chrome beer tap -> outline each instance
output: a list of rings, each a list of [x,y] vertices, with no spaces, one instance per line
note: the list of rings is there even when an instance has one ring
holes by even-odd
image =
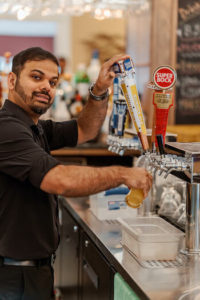
[[[200,143],[181,143],[176,142],[172,143],[167,143],[165,146],[165,153],[161,154],[151,153],[147,154],[150,167],[154,169],[155,172],[160,171],[161,173],[165,173],[164,177],[166,178],[169,174],[171,174],[186,182],[187,186],[186,199],[186,213],[185,236],[185,248],[183,252],[187,254],[200,254]]]
[[[126,138],[113,135],[108,135],[107,140],[108,150],[115,153],[120,155],[123,156],[125,151],[128,150],[132,150],[141,151],[141,145],[139,141],[140,140],[135,140],[130,138]]]

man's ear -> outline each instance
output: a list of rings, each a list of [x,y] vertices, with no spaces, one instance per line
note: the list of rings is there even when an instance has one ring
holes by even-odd
[[[14,90],[15,88],[15,86],[17,78],[16,74],[12,72],[11,71],[8,75],[8,89],[10,90]]]

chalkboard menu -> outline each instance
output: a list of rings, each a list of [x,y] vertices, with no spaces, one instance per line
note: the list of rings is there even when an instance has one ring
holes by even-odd
[[[200,124],[200,0],[179,0],[178,13],[178,28],[177,33],[178,37],[177,54],[177,76],[176,105],[176,124]]]

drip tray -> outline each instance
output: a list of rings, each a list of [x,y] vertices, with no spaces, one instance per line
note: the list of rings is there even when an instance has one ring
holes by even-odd
[[[188,262],[188,258],[186,255],[179,253],[175,260],[150,260],[142,261],[132,252],[124,245],[123,244],[123,248],[139,263],[143,268],[152,269],[167,268],[171,268],[180,267],[184,265]]]

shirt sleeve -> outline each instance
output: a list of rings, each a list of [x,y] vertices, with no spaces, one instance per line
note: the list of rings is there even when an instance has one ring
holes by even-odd
[[[34,141],[32,134],[24,125],[11,118],[10,120],[1,121],[0,132],[0,172],[1,172],[17,179],[22,182],[29,181],[33,185],[38,188],[40,188],[41,181],[46,173],[51,169],[60,163],[60,162],[47,153]]]
[[[42,125],[43,129],[44,130],[49,144],[50,150],[54,150],[65,147],[74,147],[77,145],[78,137],[78,128],[77,121],[75,120],[66,121],[62,122],[55,122],[51,120],[40,120],[40,124]]]

